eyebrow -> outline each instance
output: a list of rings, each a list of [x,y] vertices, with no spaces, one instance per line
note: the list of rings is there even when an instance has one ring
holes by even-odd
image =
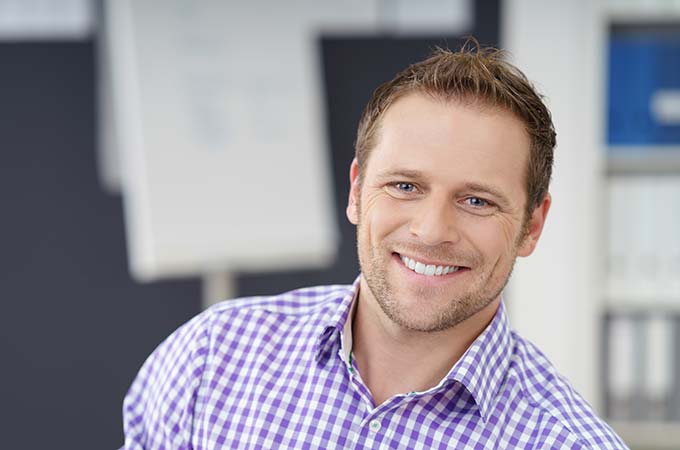
[[[392,178],[396,176],[401,177],[413,179],[420,179],[424,178],[424,174],[420,171],[414,170],[400,169],[392,170],[380,173],[377,176],[382,179],[388,178]]]
[[[465,189],[470,191],[479,192],[484,192],[490,194],[503,202],[507,204],[508,200],[504,194],[500,191],[492,186],[486,184],[473,182],[469,182],[464,184]]]
[[[503,203],[508,206],[510,203],[508,199],[499,189],[487,184],[476,182],[467,182],[463,184],[463,189],[469,191],[485,193],[489,194],[498,199],[500,203]],[[380,179],[386,179],[396,177],[402,177],[408,179],[418,180],[426,178],[423,172],[416,170],[398,169],[396,170],[391,170],[380,173],[376,176]]]

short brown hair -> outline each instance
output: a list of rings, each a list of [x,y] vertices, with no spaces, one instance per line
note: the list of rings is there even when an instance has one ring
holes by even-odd
[[[465,45],[457,52],[438,48],[429,58],[414,64],[397,74],[395,78],[379,86],[374,92],[364,110],[359,123],[355,148],[360,177],[376,142],[380,122],[386,110],[397,100],[408,93],[421,92],[446,100],[462,101],[470,104],[504,109],[512,112],[523,121],[531,140],[530,153],[526,176],[527,202],[526,206],[527,218],[542,201],[547,193],[551,177],[556,136],[550,112],[533,86],[519,69],[506,61],[504,52],[494,48],[483,48],[473,39],[474,46]]]

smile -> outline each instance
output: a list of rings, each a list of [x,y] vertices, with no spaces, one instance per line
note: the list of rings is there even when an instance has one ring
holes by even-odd
[[[415,272],[422,275],[431,276],[438,276],[445,275],[451,273],[456,272],[462,267],[456,266],[428,265],[408,257],[401,255],[399,255],[402,261],[406,267]]]

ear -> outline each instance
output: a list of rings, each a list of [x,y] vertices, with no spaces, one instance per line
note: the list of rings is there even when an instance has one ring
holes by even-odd
[[[359,215],[358,204],[360,192],[359,185],[359,166],[356,158],[354,158],[351,164],[349,173],[350,177],[350,188],[347,208],[346,213],[347,217],[352,224],[357,225],[359,222]]]
[[[528,224],[526,235],[519,247],[518,256],[526,257],[532,254],[537,244],[542,232],[551,203],[551,196],[548,192],[540,204],[534,210]]]

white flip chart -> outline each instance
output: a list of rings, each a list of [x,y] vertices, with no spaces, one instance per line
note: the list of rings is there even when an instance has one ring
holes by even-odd
[[[112,98],[120,160],[130,264],[133,275],[141,280],[233,270],[277,270],[329,264],[335,256],[338,234],[334,209],[330,160],[325,137],[325,119],[322,104],[321,67],[315,35],[323,25],[341,27],[346,22],[366,28],[374,26],[377,16],[375,3],[296,1],[292,2],[250,1],[246,2],[169,0],[161,3],[151,0],[117,0],[106,2],[106,27],[110,53]]]

